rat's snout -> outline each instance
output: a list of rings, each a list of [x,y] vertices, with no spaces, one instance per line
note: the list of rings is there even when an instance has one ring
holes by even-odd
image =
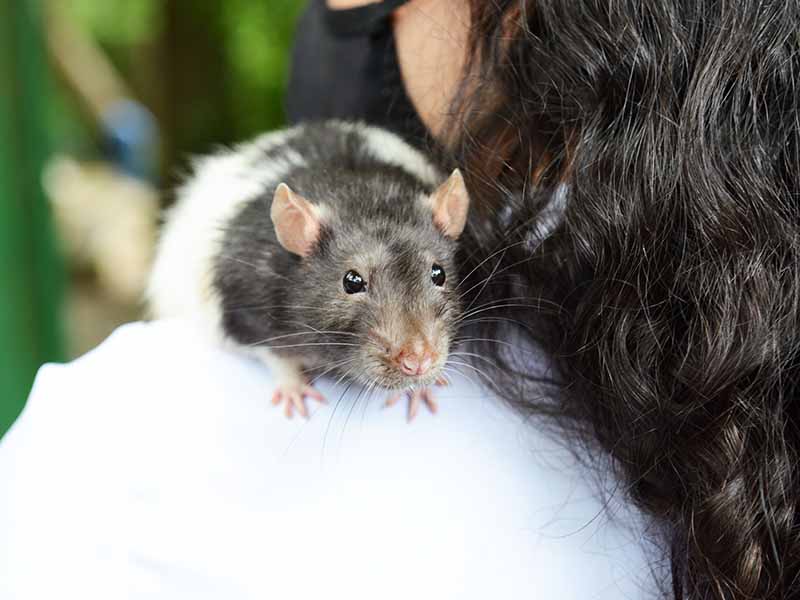
[[[400,389],[415,385],[432,384],[441,371],[443,359],[447,357],[446,333],[433,331],[429,332],[415,331],[398,331],[399,328],[394,331],[384,332],[370,331],[369,336],[373,342],[369,347],[370,357],[380,364],[372,373],[373,377],[387,388]]]
[[[424,375],[430,368],[433,363],[433,358],[429,355],[423,355],[422,357],[415,355],[405,355],[400,361],[400,367],[403,373],[407,375]]]
[[[406,375],[411,376],[422,376],[428,373],[436,361],[438,356],[430,347],[429,345],[421,340],[405,345],[395,357],[394,361],[401,372]]]

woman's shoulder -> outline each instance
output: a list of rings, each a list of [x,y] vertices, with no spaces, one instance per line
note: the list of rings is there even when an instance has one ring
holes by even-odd
[[[410,425],[399,407],[383,409],[383,397],[330,381],[319,382],[330,404],[316,407],[310,421],[288,420],[268,402],[272,385],[269,372],[258,363],[212,346],[185,321],[125,325],[94,351],[71,364],[43,366],[23,415],[0,446],[0,526],[14,521],[13,535],[0,543],[0,580],[19,586],[8,591],[47,590],[48,580],[26,576],[25,560],[48,572],[53,561],[76,581],[98,569],[121,574],[132,587],[175,598],[244,597],[247,590],[300,598],[323,593],[328,597],[403,597],[425,588],[427,597],[458,598],[499,597],[618,598],[657,595],[642,520],[619,499],[599,499],[592,479],[561,445],[467,378],[438,391],[439,415],[421,414]],[[25,540],[49,539],[47,550]],[[121,585],[109,577],[107,586]]]

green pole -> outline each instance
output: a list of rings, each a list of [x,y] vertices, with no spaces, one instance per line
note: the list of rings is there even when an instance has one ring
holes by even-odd
[[[0,5],[0,437],[8,429],[23,407],[37,369],[43,362],[62,359],[60,320],[63,274],[57,258],[48,208],[41,185],[42,168],[48,153],[45,122],[49,95],[47,67],[39,2],[31,0],[1,0]]]

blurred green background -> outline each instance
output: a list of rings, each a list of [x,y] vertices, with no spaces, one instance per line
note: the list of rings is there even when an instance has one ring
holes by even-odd
[[[170,202],[172,189],[186,169],[188,157],[284,124],[283,97],[288,72],[289,50],[296,20],[305,3],[300,0],[3,0],[0,4],[0,306],[0,437],[21,411],[38,367],[44,362],[69,360],[92,348],[120,323],[142,317],[141,295],[155,237],[159,210]]]

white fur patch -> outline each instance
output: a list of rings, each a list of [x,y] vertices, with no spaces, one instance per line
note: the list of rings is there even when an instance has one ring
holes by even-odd
[[[261,135],[254,141],[197,161],[194,166],[195,175],[180,188],[176,205],[169,211],[161,235],[147,291],[148,306],[154,317],[187,316],[196,320],[202,328],[216,339],[221,339],[220,319],[221,315],[220,302],[213,289],[213,262],[221,243],[224,226],[242,209],[244,204],[264,192],[264,185],[294,167],[304,165],[303,158],[296,153],[288,153],[268,163],[258,160],[267,149],[283,143],[296,133],[297,128]],[[269,202],[263,210],[269,211]]]
[[[398,166],[427,184],[434,186],[443,181],[444,175],[419,151],[395,134],[380,128],[363,124],[341,122],[337,124],[345,131],[354,131],[360,134],[364,140],[370,154],[383,163]]]

